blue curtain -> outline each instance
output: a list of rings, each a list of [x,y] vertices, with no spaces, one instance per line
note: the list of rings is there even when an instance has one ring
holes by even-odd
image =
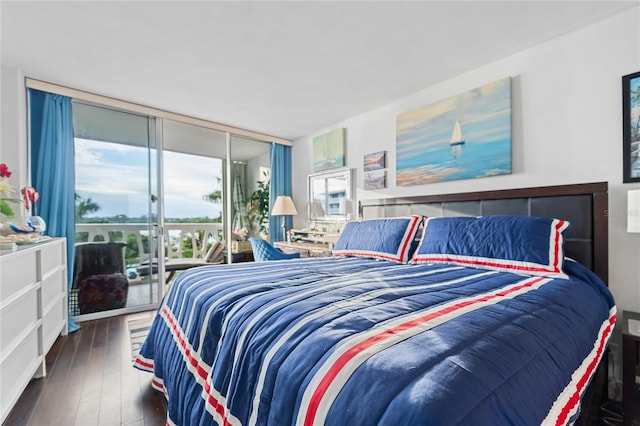
[[[276,197],[282,195],[292,195],[292,177],[291,154],[291,147],[284,145],[272,143],[271,148],[271,161],[270,198],[270,203],[269,210],[272,210]],[[282,231],[282,216],[270,216],[269,221],[269,239],[271,243],[283,240]],[[287,229],[291,229],[293,221],[292,216],[285,216],[285,221]]]
[[[75,180],[74,139],[71,99],[67,97],[29,89],[31,152],[31,184],[39,193],[39,214],[47,223],[47,234],[53,237],[67,237],[67,264],[68,290],[72,289],[75,237],[75,202],[74,198]],[[79,328],[69,313],[68,326],[69,333],[75,331]]]

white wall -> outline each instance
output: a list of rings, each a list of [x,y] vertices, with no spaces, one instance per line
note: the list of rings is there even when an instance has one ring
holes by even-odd
[[[29,180],[27,170],[27,148],[26,91],[24,83],[24,76],[20,70],[2,65],[0,71],[1,78],[0,93],[0,136],[0,163],[6,163],[12,173],[10,182],[14,189],[21,188],[28,185]]]
[[[340,127],[347,128],[346,166],[356,168],[358,199],[435,194],[604,181],[609,182],[610,284],[620,312],[624,309],[640,310],[640,234],[626,234],[626,191],[640,186],[636,184],[622,184],[621,76],[640,70],[640,8],[636,7],[590,27],[554,40],[433,86],[375,110],[323,129],[314,134],[295,141],[293,145],[293,198],[299,206],[306,201],[306,175],[312,173],[312,137]],[[511,175],[398,188],[395,183],[395,118],[400,113],[429,104],[508,76],[512,76],[512,161],[513,171]],[[387,150],[388,188],[376,191],[363,191],[363,154]],[[306,226],[304,214],[295,218],[295,227]]]

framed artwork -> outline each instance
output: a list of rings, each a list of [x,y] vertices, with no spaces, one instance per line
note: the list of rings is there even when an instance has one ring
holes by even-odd
[[[386,170],[376,170],[372,171],[364,172],[363,189],[366,190],[381,189],[386,188]]]
[[[400,114],[396,119],[396,185],[407,186],[463,179],[468,179],[507,174],[511,174],[511,79],[508,77],[433,104]]]
[[[386,159],[386,151],[380,151],[373,153],[364,155],[364,166],[363,168],[365,172],[369,171],[383,169],[387,166],[385,165]]]
[[[341,128],[313,138],[313,168],[314,172],[318,172],[345,166],[345,129]]]
[[[640,182],[640,72],[638,72],[622,77],[623,97],[623,183]]]

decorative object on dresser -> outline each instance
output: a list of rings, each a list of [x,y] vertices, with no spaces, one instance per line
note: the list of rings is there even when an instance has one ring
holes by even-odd
[[[0,409],[2,423],[33,376],[40,377],[46,375],[45,356],[59,335],[67,333],[67,295],[66,242],[65,238],[52,238],[43,242],[23,245],[15,252],[4,253],[0,254],[0,281],[2,288],[0,295]]]
[[[640,182],[640,72],[636,72],[622,77],[623,98],[623,183]]]
[[[282,232],[283,240],[287,240],[287,234],[285,216],[297,215],[297,211],[295,206],[290,196],[278,196],[275,201],[274,206],[271,213],[272,216],[282,216]]]

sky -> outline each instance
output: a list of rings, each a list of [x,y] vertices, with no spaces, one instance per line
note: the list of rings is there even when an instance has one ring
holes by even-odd
[[[149,158],[147,149],[135,146],[76,138],[75,143],[76,171],[76,192],[84,198],[90,198],[100,206],[100,210],[87,217],[107,217],[123,214],[129,217],[137,217],[148,214],[149,186]],[[165,218],[208,217],[213,218],[219,216],[222,205],[204,201],[203,196],[221,188],[222,160],[173,152],[164,151],[163,160],[164,166]],[[151,174],[155,177],[155,166]]]

